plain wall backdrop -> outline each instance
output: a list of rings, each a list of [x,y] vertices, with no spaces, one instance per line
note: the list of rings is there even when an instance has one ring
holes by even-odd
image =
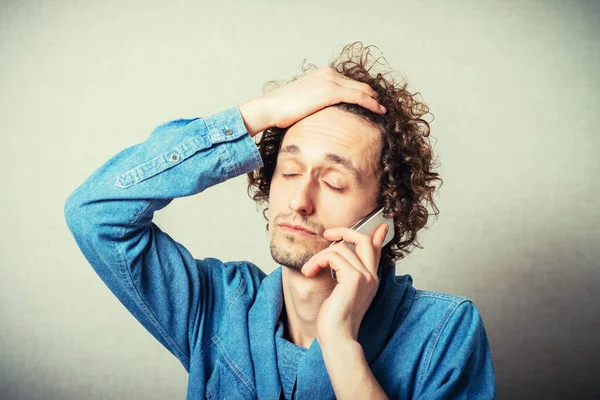
[[[0,173],[2,222],[0,230],[0,399],[184,399],[188,378],[183,367],[130,315],[95,274],[72,239],[62,212],[66,197],[106,160],[125,148],[145,140],[156,126],[171,119],[204,116],[239,104],[261,93],[267,80],[286,80],[298,73],[303,59],[323,67],[347,44],[357,40],[378,46],[388,62],[429,105],[434,116],[431,135],[444,183],[436,199],[441,212],[419,236],[422,247],[397,264],[397,274],[411,273],[415,287],[471,297],[482,315],[491,344],[499,399],[600,398],[600,342],[598,338],[600,287],[599,133],[600,3],[577,1],[321,1],[174,2],[172,1],[2,1],[0,11]],[[248,259],[268,273],[278,266],[271,260],[263,216],[246,193],[245,174],[194,196],[178,199],[155,215],[155,222],[199,258]]]

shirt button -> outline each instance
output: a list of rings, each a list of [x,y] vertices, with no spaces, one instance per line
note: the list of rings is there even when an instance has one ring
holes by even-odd
[[[178,162],[180,159],[180,155],[176,153],[175,153],[171,155],[170,154],[169,160],[172,162]]]
[[[224,131],[225,135],[229,135],[228,136],[233,134],[233,130],[229,129],[227,129]]]

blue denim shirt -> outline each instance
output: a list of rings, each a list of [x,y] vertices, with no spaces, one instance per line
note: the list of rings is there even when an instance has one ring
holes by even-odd
[[[65,203],[64,212],[69,228],[86,259],[117,298],[154,337],[179,359],[189,374],[187,399],[270,399],[291,398],[293,389],[295,399],[331,399],[336,397],[316,338],[307,350],[283,338],[281,266],[268,275],[249,261],[223,261],[213,258],[196,258],[183,246],[152,222],[154,212],[167,206],[174,198],[195,195],[210,187],[263,166],[257,147],[247,131],[237,106],[203,118],[179,119],[158,125],[145,141],[122,150],[102,165],[71,194]],[[379,285],[377,293],[363,319],[358,338],[372,372],[388,396],[395,399],[489,399],[495,397],[495,380],[490,349],[483,323],[477,309],[468,298],[414,289],[411,275],[396,276],[393,269],[379,268]]]

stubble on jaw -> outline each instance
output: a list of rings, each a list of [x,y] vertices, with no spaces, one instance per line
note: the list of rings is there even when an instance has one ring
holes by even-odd
[[[315,254],[322,249],[320,241],[325,240],[318,234],[311,236],[301,236],[283,231],[280,225],[285,220],[283,214],[279,214],[272,222],[271,229],[269,229],[270,235],[270,250],[272,258],[275,262],[291,270],[300,272],[305,263]],[[308,221],[304,217],[302,220],[293,222],[309,227],[313,232],[320,232],[321,229]],[[294,219],[290,216],[288,222]]]
[[[271,235],[270,244],[270,250],[273,260],[277,263],[292,270],[299,272],[304,265],[316,252],[306,247],[302,242],[306,240],[306,239],[295,237],[294,235],[283,233],[277,228],[275,228],[276,233]]]

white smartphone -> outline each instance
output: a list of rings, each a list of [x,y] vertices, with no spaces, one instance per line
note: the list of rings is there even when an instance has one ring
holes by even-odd
[[[382,224],[387,224],[389,228],[383,243],[382,247],[389,243],[393,238],[395,234],[394,223],[393,219],[384,217],[383,212],[384,208],[382,207],[375,210],[355,223],[351,228],[359,232],[364,233],[372,237],[377,229]],[[352,250],[356,249],[355,248],[354,244],[346,243],[346,245]],[[339,240],[331,243],[329,247],[340,242],[344,242],[344,240]],[[331,271],[332,277],[337,280],[335,272],[332,268]]]

